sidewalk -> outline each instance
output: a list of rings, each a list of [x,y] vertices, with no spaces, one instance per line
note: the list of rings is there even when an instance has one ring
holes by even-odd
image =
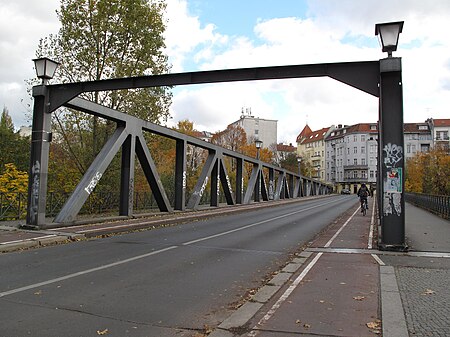
[[[370,236],[373,208],[372,199],[367,217],[362,216],[356,206],[345,214],[326,231],[314,240],[310,247],[291,262],[251,299],[220,325],[209,337],[256,336],[262,337],[289,336],[383,336],[387,337],[420,336],[450,336],[450,243],[450,222],[408,204],[406,208],[406,232],[411,251],[407,253],[381,252],[376,249],[376,244]]]

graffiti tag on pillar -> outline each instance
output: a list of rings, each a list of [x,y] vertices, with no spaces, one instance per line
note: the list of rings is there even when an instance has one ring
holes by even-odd
[[[200,197],[202,196],[204,192],[208,181],[208,177],[206,177],[204,181],[200,190],[200,191],[197,192],[197,191],[192,194],[196,195],[199,195]]]
[[[274,182],[275,181],[271,180],[269,182],[269,200],[273,200],[274,198]]]
[[[403,167],[397,167],[403,159],[403,148],[395,144],[388,143],[383,149],[384,157],[384,164],[387,169],[385,178],[383,177],[384,182],[383,201],[383,213],[385,216],[392,215],[400,216],[402,212],[401,201],[401,194],[403,191]]]
[[[230,192],[231,193],[232,193],[232,189],[229,177],[228,175],[224,176],[226,177],[226,180],[228,188]]]
[[[402,147],[395,144],[388,143],[384,148],[383,150],[385,154],[384,158],[384,162],[385,166],[389,168],[392,167],[396,167],[398,163],[402,160],[403,156],[403,151]]]
[[[98,183],[102,176],[102,173],[98,172],[97,172],[91,180],[87,187],[86,186],[85,191],[89,194],[91,194]]]
[[[186,189],[187,183],[187,176],[186,171],[183,171],[182,186],[183,189]]]
[[[220,174],[218,174],[217,177],[217,195],[219,198],[220,192]]]
[[[31,197],[30,214],[32,223],[34,224],[35,222],[38,211],[39,192],[40,186],[40,165],[39,161],[36,161],[34,165],[32,167],[32,178],[33,176],[31,191]]]

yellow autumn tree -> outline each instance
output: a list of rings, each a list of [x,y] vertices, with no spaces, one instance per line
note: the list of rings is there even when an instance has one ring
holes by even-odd
[[[26,195],[28,184],[28,175],[26,172],[18,170],[15,165],[11,163],[4,164],[4,173],[0,175],[0,191],[3,195],[1,208],[2,207],[5,211],[2,217],[12,215],[14,219],[19,214],[23,214],[26,209]],[[9,219],[7,217],[3,219]]]

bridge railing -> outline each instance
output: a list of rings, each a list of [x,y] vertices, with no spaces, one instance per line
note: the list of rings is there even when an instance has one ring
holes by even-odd
[[[446,219],[450,219],[450,196],[438,195],[433,195],[418,193],[405,193],[405,200],[410,203],[421,208],[425,209],[442,217]]]

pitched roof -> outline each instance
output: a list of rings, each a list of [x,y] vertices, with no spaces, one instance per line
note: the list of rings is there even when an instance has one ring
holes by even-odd
[[[327,127],[316,131],[314,131],[301,141],[302,145],[303,144],[311,143],[316,141],[323,140],[327,132],[330,128],[331,127]]]
[[[303,138],[307,137],[308,136],[313,132],[307,124],[306,125],[297,137],[297,143],[301,142]]]
[[[277,151],[282,152],[295,152],[297,148],[295,147],[291,144],[288,145],[284,144],[277,144]]]
[[[433,119],[434,125],[436,127],[450,127],[450,119]]]

